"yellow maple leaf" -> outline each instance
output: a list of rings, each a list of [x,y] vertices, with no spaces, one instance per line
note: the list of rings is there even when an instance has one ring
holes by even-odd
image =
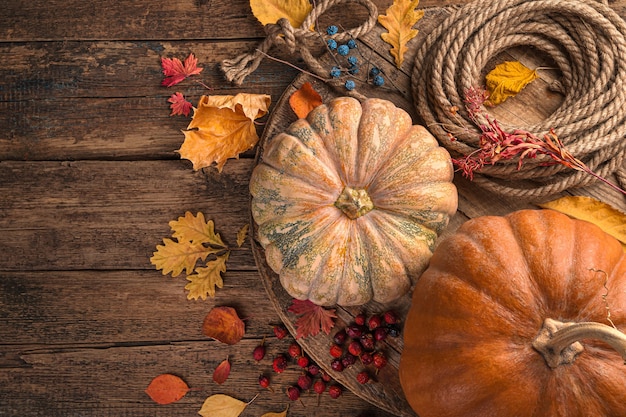
[[[223,286],[223,280],[221,274],[226,271],[226,262],[229,256],[229,251],[217,256],[217,258],[206,263],[207,267],[197,268],[196,270],[196,274],[188,275],[186,280],[191,281],[184,287],[188,292],[187,297],[190,301],[192,299],[196,300],[199,298],[206,301],[207,296],[215,297],[215,287],[222,288]]]
[[[172,236],[180,241],[188,241],[201,244],[204,243],[223,248],[227,248],[226,247],[219,234],[214,232],[214,222],[211,220],[206,221],[203,213],[199,212],[194,216],[191,212],[187,211],[184,217],[180,217],[176,220],[170,221],[169,224],[173,232]]]
[[[249,403],[247,403],[224,394],[214,394],[207,398],[203,404],[198,414],[204,417],[237,417],[242,413]]]
[[[178,151],[182,158],[189,159],[193,164],[193,169],[197,170],[212,165],[215,161],[218,171],[221,171],[228,158],[237,158],[239,154],[255,146],[259,139],[254,124],[254,120],[265,115],[268,111],[271,100],[270,95],[264,95],[240,93],[235,96],[203,96],[186,131],[184,131],[185,139],[181,147]]]
[[[204,260],[209,254],[221,251],[222,249],[207,248],[201,244],[188,241],[177,242],[171,239],[163,239],[164,245],[158,245],[156,248],[157,250],[150,259],[151,263],[158,269],[162,269],[163,276],[171,272],[173,277],[180,275],[184,269],[187,274],[193,273],[196,263],[199,259]]]
[[[309,0],[250,0],[250,4],[253,14],[264,26],[268,24],[275,24],[279,19],[284,18],[288,19],[292,27],[299,28],[302,24],[304,20],[311,11],[312,7]]]
[[[567,196],[546,203],[538,204],[541,208],[546,208],[558,211],[576,219],[588,221],[596,225],[608,234],[619,240],[626,253],[626,214],[608,204],[590,197],[580,196]]]
[[[486,87],[489,94],[489,98],[486,104],[495,106],[503,102],[508,98],[516,95],[527,85],[538,77],[537,71],[530,69],[517,61],[506,61],[498,65],[486,75]]]
[[[423,11],[415,10],[419,3],[419,0],[394,0],[393,4],[386,10],[386,14],[378,16],[378,22],[389,31],[380,35],[384,41],[392,46],[391,53],[394,57],[397,68],[401,67],[404,60],[404,56],[407,50],[407,43],[418,34],[418,30],[412,28],[424,15]]]

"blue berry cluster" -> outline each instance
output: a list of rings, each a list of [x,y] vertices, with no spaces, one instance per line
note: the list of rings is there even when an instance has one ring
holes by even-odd
[[[335,39],[331,38],[327,40],[327,46],[330,51],[336,54],[336,57],[345,58],[345,65],[342,65],[337,59],[337,65],[333,66],[330,71],[331,78],[339,78],[345,73],[354,76],[360,73],[360,60],[354,53],[357,48],[357,44],[354,39],[350,39],[344,44],[338,44]],[[380,86],[384,85],[384,79],[380,70],[376,67],[371,67],[368,78],[371,78],[372,83],[376,86]],[[336,25],[327,26],[326,33],[329,37],[337,34],[339,29]],[[352,79],[348,79],[344,84],[346,89],[350,91],[356,88],[356,82]]]

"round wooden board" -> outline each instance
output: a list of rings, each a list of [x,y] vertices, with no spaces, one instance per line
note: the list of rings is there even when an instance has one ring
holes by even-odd
[[[399,416],[417,416],[406,401],[399,381],[398,368],[403,345],[402,336],[388,339],[381,345],[389,360],[389,365],[379,371],[374,381],[364,385],[357,383],[356,376],[364,367],[359,363],[341,372],[333,371],[330,366],[331,358],[329,350],[334,332],[352,322],[355,315],[361,312],[368,314],[392,309],[404,319],[411,303],[411,295],[407,294],[391,305],[383,305],[372,302],[360,307],[348,308],[336,306],[337,321],[330,335],[322,334],[298,339],[299,344],[312,359],[336,380],[360,397],[386,411]],[[397,106],[406,110],[417,124],[416,112],[412,107],[410,88],[410,77],[414,51],[421,40],[448,15],[452,8],[434,8],[425,10],[425,16],[417,26],[421,33],[410,43],[403,67],[399,70],[395,67],[387,45],[379,39],[383,29],[378,26],[359,40],[359,53],[383,69],[387,80],[386,87],[380,88],[368,86],[360,87],[359,92],[365,96],[383,98],[391,101]],[[513,211],[526,208],[537,208],[536,201],[526,201],[494,195],[457,176],[454,181],[459,194],[459,209],[438,241],[455,231],[459,226],[470,218],[485,215],[504,215]],[[262,157],[264,143],[269,138],[284,130],[297,119],[289,105],[289,97],[307,81],[321,94],[325,103],[341,94],[314,77],[304,73],[296,78],[277,103],[267,123],[257,151],[257,164]],[[280,284],[278,275],[268,266],[263,248],[255,239],[257,226],[251,218],[251,238],[253,251],[260,275],[270,299],[282,320],[292,335],[296,335],[296,316],[287,311],[293,300]],[[551,80],[537,82],[520,101],[501,107],[499,117],[504,118],[509,117],[513,120],[546,116],[533,114],[532,103]],[[536,66],[541,65],[541,57],[523,51],[516,56],[513,52],[513,60],[520,56],[525,60],[534,61]],[[332,68],[333,62],[326,55],[328,68]],[[553,107],[560,103],[554,102]]]

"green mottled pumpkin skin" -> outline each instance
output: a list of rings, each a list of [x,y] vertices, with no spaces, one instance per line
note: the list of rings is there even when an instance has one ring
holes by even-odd
[[[457,209],[457,191],[452,183],[453,171],[450,156],[422,126],[413,125],[409,115],[389,101],[378,99],[368,99],[362,103],[350,97],[340,97],[313,110],[307,118],[296,121],[285,131],[269,139],[265,144],[260,161],[253,171],[250,183],[252,215],[258,226],[257,239],[265,250],[267,263],[280,277],[281,284],[293,298],[308,299],[319,305],[360,305],[372,300],[384,303],[390,302],[407,293],[416,277],[424,270],[432,254],[436,239]]]

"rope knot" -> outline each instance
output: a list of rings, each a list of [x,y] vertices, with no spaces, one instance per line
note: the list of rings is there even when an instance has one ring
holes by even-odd
[[[297,31],[301,31],[293,27],[287,18],[281,18],[274,24],[269,24],[265,26],[265,30],[268,35],[268,38],[272,39],[274,45],[285,45],[287,48],[289,53],[294,54],[297,49],[297,42],[298,38]]]

